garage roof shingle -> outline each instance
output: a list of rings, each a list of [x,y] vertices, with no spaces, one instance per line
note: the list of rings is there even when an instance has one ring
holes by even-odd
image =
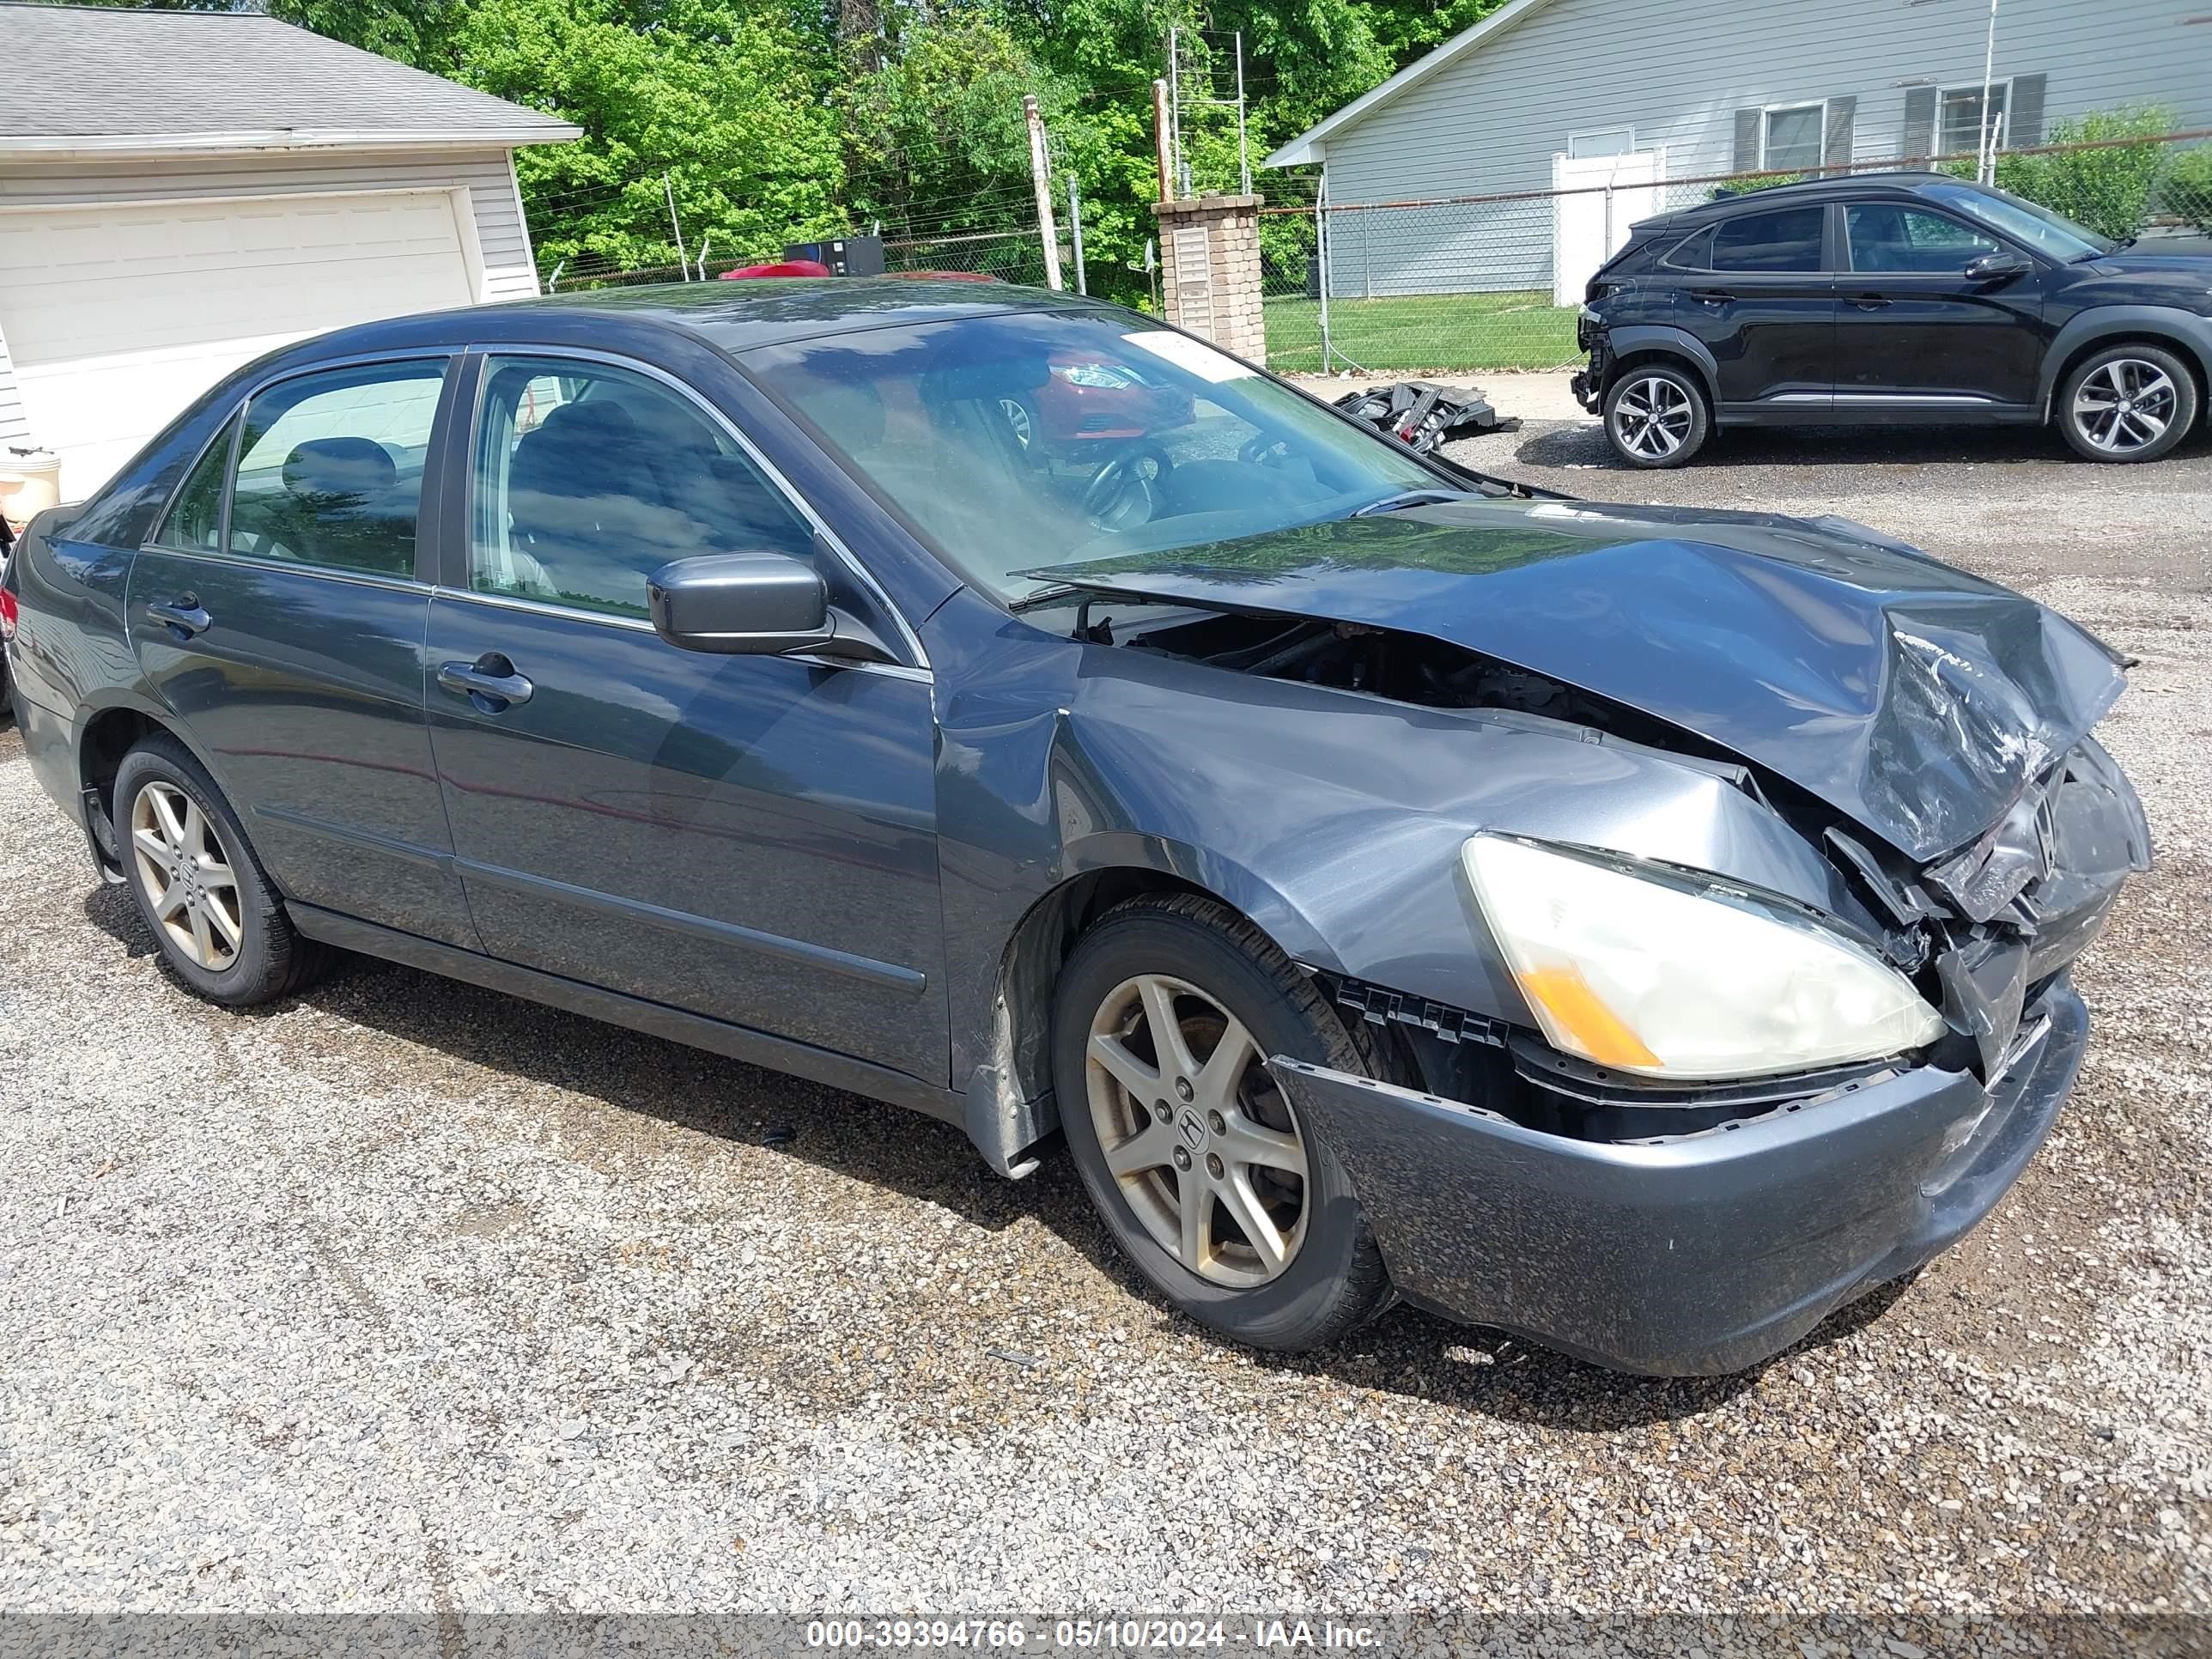
[[[0,150],[412,144],[440,140],[507,144],[556,142],[576,137],[579,130],[562,120],[252,12],[155,10],[0,3],[0,53],[9,94],[0,100]]]

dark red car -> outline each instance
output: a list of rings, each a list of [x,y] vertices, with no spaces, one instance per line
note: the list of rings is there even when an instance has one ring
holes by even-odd
[[[1050,359],[1048,377],[1027,398],[1003,398],[1000,404],[1024,449],[1040,441],[1051,450],[1065,450],[1093,441],[1139,440],[1185,424],[1194,417],[1192,397],[1158,376],[1122,360],[1061,356]]]

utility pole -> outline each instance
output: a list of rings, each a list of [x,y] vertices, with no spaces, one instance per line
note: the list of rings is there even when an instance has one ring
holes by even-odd
[[[1247,135],[1244,76],[1241,30],[1235,34],[1237,137],[1240,167],[1240,194],[1249,197],[1252,192],[1252,186]]]
[[[1175,193],[1170,131],[1170,109],[1169,85],[1164,79],[1157,79],[1152,82],[1156,137],[1156,152],[1158,176],[1158,200],[1164,201],[1173,199]]]
[[[684,280],[690,280],[690,266],[684,246],[684,238],[672,192],[672,184],[669,174],[664,173],[664,190],[678,255],[679,265],[684,273]]]
[[[1990,105],[1993,88],[1994,49],[1999,0],[1990,0],[1985,51],[1984,78],[1982,86],[1980,112],[1981,118],[1978,158],[1977,180],[1984,185],[1994,185],[1995,153],[1997,147],[1997,124]]]
[[[1062,289],[1063,285],[1054,220],[1045,134],[1037,99],[1033,95],[1025,95],[1023,101],[1028,135],[1040,234],[1048,288],[1057,292]]]
[[[1324,166],[1316,195],[1316,258],[1320,268],[1319,298],[1319,324],[1321,340],[1321,373],[1328,373],[1332,349],[1329,304],[1331,281],[1330,261],[1330,238],[1328,222],[1328,204],[1327,169]]]
[[[1078,180],[1072,170],[1066,180],[1071,234],[1072,252],[1078,293],[1087,296],[1087,278],[1084,255],[1080,200]]]
[[[1189,193],[1187,172],[1184,167],[1180,120],[1181,101],[1179,71],[1179,29],[1171,24],[1169,33],[1169,70],[1170,177],[1173,181],[1172,195],[1187,198]]]

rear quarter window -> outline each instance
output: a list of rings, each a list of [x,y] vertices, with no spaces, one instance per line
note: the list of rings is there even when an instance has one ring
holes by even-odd
[[[1680,240],[1662,256],[1662,263],[1670,268],[1692,270],[1710,270],[1714,228],[1708,226]]]

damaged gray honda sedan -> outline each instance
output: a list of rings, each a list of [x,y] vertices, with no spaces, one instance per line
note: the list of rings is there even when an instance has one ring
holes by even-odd
[[[292,347],[241,370],[181,416],[92,501],[38,520],[0,586],[0,622],[30,763],[108,879],[126,886],[176,979],[232,1006],[294,994],[336,948],[387,957],[914,1107],[960,1125],[997,1170],[1018,1177],[1062,1140],[1115,1243],[1176,1308],[1243,1342],[1291,1349],[1334,1341],[1399,1297],[1631,1371],[1705,1374],[1750,1366],[1960,1237],[2008,1190],[2063,1109],[2087,1035],[2069,972],[2150,849],[2140,804],[2092,730],[2124,690],[2123,659],[2052,611],[1854,523],[1583,503],[1498,483],[1414,453],[1197,340],[1115,307],[1018,289],[852,280],[633,290],[384,322]]]

